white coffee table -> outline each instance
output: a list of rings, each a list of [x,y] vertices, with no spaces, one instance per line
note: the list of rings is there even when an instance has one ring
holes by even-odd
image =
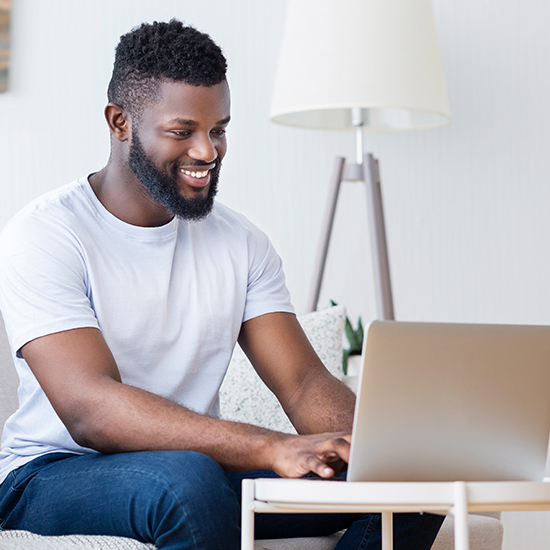
[[[469,550],[467,512],[550,510],[550,483],[539,482],[350,482],[306,479],[244,479],[242,487],[242,550],[254,550],[254,513],[313,513],[366,512],[382,514],[382,550],[392,550],[392,513],[397,512],[428,512],[453,515],[455,519],[455,550]]]

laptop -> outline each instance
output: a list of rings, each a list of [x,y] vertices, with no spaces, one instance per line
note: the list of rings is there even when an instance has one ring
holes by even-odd
[[[360,375],[347,479],[355,481],[543,481],[550,430],[550,326],[526,326],[375,321],[370,325],[363,351],[363,367]]]

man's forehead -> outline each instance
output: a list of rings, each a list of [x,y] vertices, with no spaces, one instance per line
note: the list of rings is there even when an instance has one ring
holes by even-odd
[[[196,86],[182,82],[167,81],[159,83],[159,94],[151,104],[145,107],[145,111],[149,111],[153,115],[160,115],[164,119],[185,121],[189,124],[198,123],[203,119],[208,118],[211,123],[222,124],[229,122],[230,110],[230,95],[226,80],[212,86]]]
[[[191,126],[195,126],[199,124],[196,120],[177,117],[175,118],[170,120],[169,122],[182,125]],[[217,125],[225,125],[229,123],[231,118],[232,117],[228,116],[224,118],[217,121],[216,122]]]

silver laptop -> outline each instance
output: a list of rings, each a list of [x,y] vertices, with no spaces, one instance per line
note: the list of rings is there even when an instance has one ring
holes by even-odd
[[[493,481],[520,480],[543,481],[550,429],[550,326],[526,326],[376,321],[370,325],[363,352],[363,368],[360,376],[348,473],[349,481]]]

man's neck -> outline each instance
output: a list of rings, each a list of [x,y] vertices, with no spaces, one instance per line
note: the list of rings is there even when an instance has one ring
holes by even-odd
[[[153,227],[165,225],[175,216],[156,202],[147,192],[133,173],[126,167],[117,167],[110,161],[103,169],[89,177],[89,182],[97,198],[110,213],[121,220],[132,225],[147,227]]]

